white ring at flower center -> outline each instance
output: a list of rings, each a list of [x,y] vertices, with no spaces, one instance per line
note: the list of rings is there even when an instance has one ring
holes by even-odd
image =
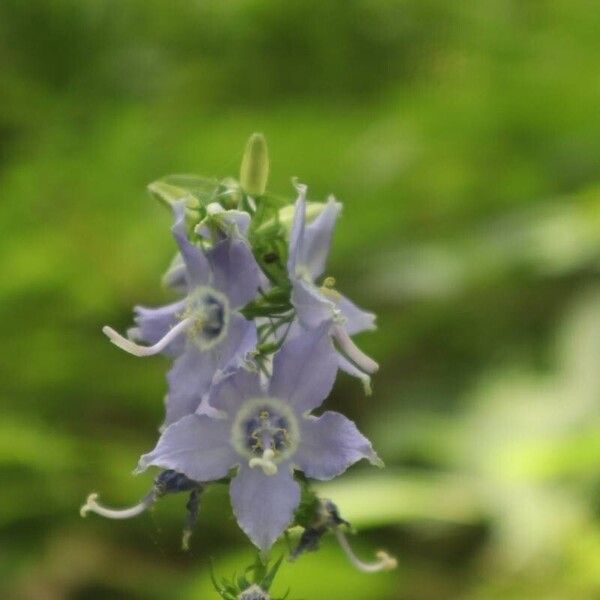
[[[268,466],[266,463],[277,464],[293,455],[297,449],[300,439],[300,435],[297,418],[290,406],[285,402],[276,398],[251,398],[242,404],[233,421],[231,432],[231,442],[236,451],[251,462],[250,466]],[[275,433],[283,433],[284,447],[274,447],[270,440]],[[283,430],[274,427],[270,422],[274,420],[281,419],[286,423]],[[254,433],[247,430],[254,420],[258,422]],[[253,452],[250,441],[255,439],[256,447]],[[265,440],[269,441],[268,447],[263,447]]]
[[[202,350],[207,350],[219,344],[226,336],[229,324],[230,310],[227,297],[219,291],[207,286],[199,286],[189,294],[182,317],[191,319],[191,324],[187,329],[188,337]],[[218,327],[218,332],[213,330]]]

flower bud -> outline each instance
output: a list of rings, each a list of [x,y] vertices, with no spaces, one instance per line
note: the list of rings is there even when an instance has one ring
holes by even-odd
[[[256,197],[262,196],[265,192],[269,173],[269,164],[268,151],[265,137],[260,133],[254,133],[248,140],[242,160],[240,174],[240,183],[243,190],[251,196]]]

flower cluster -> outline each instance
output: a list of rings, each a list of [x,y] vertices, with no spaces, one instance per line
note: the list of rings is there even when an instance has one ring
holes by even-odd
[[[164,354],[172,359],[165,402],[165,417],[156,446],[140,458],[137,473],[152,467],[163,469],[150,492],[138,505],[118,511],[99,505],[96,494],[90,495],[82,510],[113,518],[127,518],[140,514],[167,492],[190,492],[185,538],[186,544],[198,514],[200,492],[213,481],[229,482],[232,509],[241,528],[264,555],[288,527],[302,523],[306,530],[293,556],[316,545],[307,543],[313,531],[338,530],[345,522],[322,501],[312,502],[312,513],[301,522],[302,497],[310,496],[309,479],[330,480],[363,458],[378,466],[383,466],[368,439],[342,414],[330,411],[312,414],[327,399],[340,369],[360,379],[370,393],[370,377],[379,366],[353,343],[351,335],[376,327],[374,315],[361,309],[336,290],[332,276],[323,278],[332,235],[342,205],[332,197],[325,203],[307,202],[307,187],[295,182],[297,198],[293,207],[265,192],[268,162],[264,138],[256,134],[250,139],[242,164],[240,182],[228,179],[216,183],[191,177],[152,183],[151,191],[170,206],[173,214],[172,233],[178,252],[163,280],[180,298],[158,308],[135,307],[135,326],[124,336],[107,326],[103,330],[112,343],[136,357]],[[393,561],[387,555],[366,570],[390,569]],[[350,548],[341,534],[342,547]]]

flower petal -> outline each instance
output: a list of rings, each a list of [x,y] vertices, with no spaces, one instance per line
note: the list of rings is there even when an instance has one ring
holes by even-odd
[[[182,300],[168,305],[157,308],[150,308],[139,306],[134,307],[135,317],[135,322],[137,326],[134,331],[136,341],[141,341],[149,345],[154,345],[166,335],[178,321],[177,315],[183,311],[185,307],[185,301]],[[185,336],[179,336],[164,349],[163,353],[170,356],[176,356],[182,352],[185,344]]]
[[[263,551],[268,550],[291,522],[295,511],[300,501],[300,488],[297,482],[293,479],[289,464],[281,463],[276,475],[266,475],[259,469],[252,469],[245,465],[241,466],[237,476],[231,481],[230,492],[231,500],[234,513],[240,526],[254,544]]]
[[[238,313],[230,313],[227,335],[225,339],[212,350],[218,355],[218,368],[224,370],[231,366],[236,366],[241,363],[247,354],[251,351],[255,349],[257,342],[257,336],[256,323],[252,320],[248,320]]]
[[[282,347],[275,355],[273,361],[273,374],[271,379],[269,392],[272,397],[284,399],[299,412],[304,412],[318,407],[329,394],[336,377],[338,365],[336,352],[329,337],[329,328],[327,324],[316,330],[304,332],[292,339],[285,342]]]
[[[213,285],[227,296],[232,309],[240,308],[256,297],[259,285],[259,268],[247,243],[240,239],[228,238],[218,243],[207,255],[213,272]]]
[[[161,280],[162,285],[182,294],[186,294],[188,287],[186,276],[186,268],[181,255],[178,251],[173,258],[167,270],[162,277]]]
[[[143,471],[149,466],[156,466],[174,470],[185,475],[192,480],[202,482],[215,480],[225,476],[229,470],[239,459],[229,441],[231,424],[228,420],[212,418],[206,415],[188,415],[170,426],[163,432],[154,450],[142,456],[139,462],[138,471]]]
[[[247,212],[234,209],[225,210],[222,206],[217,203],[212,203],[207,206],[207,211],[212,219],[217,222],[220,228],[218,232],[221,236],[220,239],[227,237],[238,237],[247,238],[247,235],[251,220],[250,216]],[[196,226],[195,232],[207,239],[210,239],[213,232],[207,223],[206,218]]]
[[[166,401],[166,425],[174,422],[186,415],[191,414],[197,410],[203,397],[208,391],[217,372],[226,372],[242,364],[245,355],[255,348],[257,338],[255,322],[247,320],[238,313],[232,313],[229,320],[229,324],[226,338],[216,346],[203,351],[193,343],[188,343],[182,355],[177,358],[167,376],[169,391]]]
[[[168,425],[177,421],[183,417],[194,413],[200,404],[202,397],[208,390],[217,369],[217,357],[213,352],[200,350],[194,343],[187,343],[185,350],[174,362],[173,366],[167,375],[169,390],[166,400],[166,416],[164,425]]]
[[[381,461],[373,449],[369,440],[362,435],[353,422],[337,412],[328,411],[319,417],[307,416],[301,420],[300,445],[293,458],[293,463],[309,477],[321,480],[328,480],[342,473],[350,466],[362,458],[366,458],[373,464],[381,466]]]
[[[305,226],[306,196],[307,186],[294,181],[294,185],[298,193],[298,197],[295,204],[293,220],[289,238],[288,261],[287,266],[289,274],[292,278],[295,276],[297,263],[301,255],[301,250],[304,236]]]
[[[375,321],[376,317],[373,313],[362,310],[346,297],[342,295],[336,303],[337,308],[339,309],[346,320],[344,326],[350,336],[366,330],[372,330],[376,329]]]
[[[186,268],[186,276],[189,288],[207,284],[210,276],[210,271],[208,262],[204,254],[201,249],[190,242],[187,236],[185,221],[185,201],[181,201],[173,204],[173,210],[175,218],[175,222],[172,228],[173,235],[178,245],[184,263]]]
[[[329,252],[332,234],[337,218],[343,206],[331,196],[326,204],[324,209],[312,223],[305,225],[304,238],[302,242],[300,255],[297,262],[306,268],[314,280],[323,274]]]
[[[245,400],[264,396],[265,393],[261,386],[259,374],[244,367],[240,366],[234,370],[219,376],[210,391],[208,399],[209,405],[215,409],[226,412],[232,418],[237,412],[240,406]]]
[[[326,321],[333,318],[337,310],[334,303],[323,295],[320,291],[314,284],[307,282],[302,279],[296,279],[292,281],[291,303],[296,310],[297,317],[303,326],[308,329],[313,329],[318,327]]]

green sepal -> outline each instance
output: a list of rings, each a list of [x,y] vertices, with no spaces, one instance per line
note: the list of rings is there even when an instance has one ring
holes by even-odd
[[[283,554],[274,564],[268,572],[264,575],[259,583],[260,587],[265,591],[269,591],[270,588],[283,560]]]
[[[301,498],[300,503],[294,514],[294,524],[306,528],[312,525],[318,517],[319,508],[320,504],[319,499],[314,491],[310,487],[309,483],[304,478],[296,477],[297,480],[301,488]]]
[[[194,197],[188,190],[168,183],[163,180],[158,180],[148,185],[147,188],[151,195],[164,205],[169,208],[177,202],[184,200],[186,201],[186,207],[192,209],[197,209],[200,205],[198,198]]]

